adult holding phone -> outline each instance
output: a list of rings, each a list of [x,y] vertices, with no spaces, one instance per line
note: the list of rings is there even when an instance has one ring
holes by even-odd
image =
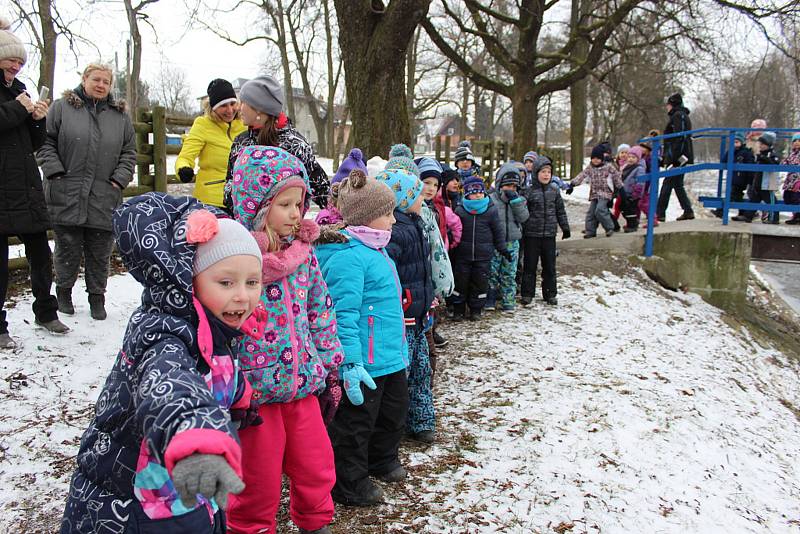
[[[10,31],[10,22],[0,17],[0,67],[2,78],[0,85],[0,293],[3,299],[3,307],[0,311],[0,349],[13,349],[17,345],[9,333],[5,307],[8,284],[8,236],[17,235],[23,243],[30,268],[30,284],[34,296],[33,309],[36,323],[55,333],[66,333],[70,329],[58,320],[56,298],[51,294],[52,278],[51,252],[46,232],[50,226],[42,188],[41,178],[33,152],[41,146],[45,138],[45,117],[48,111],[47,100],[34,102],[26,91],[26,86],[16,78],[28,59],[23,43]]]
[[[204,103],[204,114],[195,119],[191,128],[183,143],[181,151],[175,163],[176,173],[183,183],[190,183],[195,176],[195,162],[199,162],[193,196],[205,203],[223,208],[223,193],[228,165],[228,158],[233,140],[247,128],[239,117],[239,102],[231,83],[223,79],[213,79],[207,87],[207,99]]]
[[[678,221],[695,219],[691,202],[684,187],[684,174],[668,177],[663,180],[657,204],[657,220],[664,222],[672,191],[674,190],[684,213],[677,218]],[[667,167],[681,167],[694,162],[692,140],[690,135],[664,139],[663,161],[662,166]],[[666,105],[669,121],[664,131],[664,135],[693,130],[689,116],[690,110],[684,106],[682,96],[677,93],[668,98]]]
[[[67,91],[53,105],[47,117],[47,137],[37,154],[45,178],[45,196],[55,235],[55,253],[56,293],[59,311],[66,314],[75,314],[71,291],[77,280],[82,258],[85,264],[85,279],[91,317],[102,321],[107,315],[104,296],[106,289],[113,238],[111,221],[112,211],[122,203],[122,192],[132,179],[136,158],[134,130],[124,102],[115,100],[110,93],[113,81],[113,70],[107,65],[92,63],[85,68],[80,83],[75,89]]]

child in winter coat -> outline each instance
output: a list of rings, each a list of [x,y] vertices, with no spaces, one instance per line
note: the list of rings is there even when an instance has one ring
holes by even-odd
[[[454,212],[456,207],[459,205],[462,199],[460,189],[460,177],[458,171],[448,167],[443,169],[441,183],[441,198],[445,206]],[[454,246],[452,241],[458,241],[461,239],[453,239],[452,234],[448,239],[450,243],[450,248],[454,248],[458,243],[456,242]]]
[[[484,307],[488,289],[491,259],[494,249],[507,262],[511,262],[513,255],[507,248],[506,237],[501,224],[498,209],[487,195],[483,181],[478,177],[471,177],[463,185],[465,195],[461,205],[455,210],[462,222],[463,231],[461,243],[452,252],[456,288],[453,294],[454,320],[463,320],[468,305],[471,320],[479,320]]]
[[[800,205],[800,172],[789,172],[785,178],[783,186],[783,196],[785,204],[794,205]],[[792,136],[790,154],[780,163],[784,165],[800,165],[800,133],[797,133]],[[800,213],[796,212],[786,222],[786,224],[793,225],[800,224]]]
[[[126,202],[113,214],[113,228],[119,251],[130,273],[144,286],[141,306],[132,314],[121,349],[96,404],[94,418],[83,435],[61,527],[61,534],[107,532],[223,533],[225,522],[223,512],[229,494],[243,490],[241,452],[230,409],[242,425],[259,424],[251,407],[251,392],[229,343],[244,333],[259,336],[265,326],[256,324],[263,311],[255,314],[261,289],[261,256],[257,243],[241,225],[229,219],[219,220],[196,199],[149,192]]]
[[[423,186],[423,197],[426,206],[433,211],[438,227],[447,250],[455,248],[461,240],[462,226],[461,221],[455,214],[452,208],[444,203],[447,191],[443,190],[439,195],[447,170],[441,170],[441,165],[430,158],[421,158],[419,167]],[[458,195],[458,179],[453,177],[451,173],[448,177],[448,184],[456,183],[456,191]],[[421,161],[426,159],[429,163]]]
[[[369,479],[370,475],[385,481],[394,482],[404,479],[407,475],[398,458],[399,444],[404,434],[408,407],[408,386],[406,372],[408,357],[399,280],[395,266],[385,249],[391,238],[395,196],[385,184],[354,170],[340,185],[339,204],[346,226],[342,229],[326,228],[318,241],[316,252],[336,310],[339,335],[344,353],[344,362],[340,369],[346,393],[329,428],[336,464],[336,484],[333,491],[334,501],[346,505],[366,506],[380,503],[383,491]]]
[[[644,152],[642,148],[638,146],[634,146],[628,150],[626,163],[622,170],[622,174],[623,190],[619,193],[618,198],[621,203],[621,210],[626,222],[623,232],[628,233],[637,231],[639,226],[639,201],[644,190],[644,184],[638,182],[639,177],[645,174],[646,165],[643,159]]]
[[[603,143],[594,147],[591,154],[590,165],[575,177],[570,183],[567,194],[571,194],[574,187],[578,186],[588,180],[590,184],[590,192],[589,197],[590,205],[586,215],[584,238],[592,238],[596,236],[598,223],[605,229],[607,238],[614,234],[613,220],[609,212],[611,201],[615,191],[622,187],[621,177],[620,173],[611,162],[604,161],[607,148]]]
[[[775,192],[778,188],[778,173],[772,172],[764,173],[755,171],[752,175],[752,181],[749,193],[750,202],[771,204],[775,204]],[[772,149],[777,136],[774,132],[764,131],[758,138],[757,146],[758,152],[755,158],[755,164],[774,165],[779,164],[779,159]],[[770,224],[779,224],[779,212],[773,212],[763,211],[762,216],[762,222]],[[749,210],[743,211],[731,220],[746,222],[750,223],[755,216],[755,211]]]
[[[542,265],[542,298],[550,305],[557,305],[556,262],[556,248],[555,237],[559,226],[562,231],[562,239],[569,239],[571,234],[566,212],[559,188],[551,183],[552,167],[548,158],[540,157],[535,168],[537,183],[526,192],[527,208],[530,215],[523,227],[523,238],[525,245],[524,271],[522,278],[521,302],[524,307],[531,303],[535,293],[537,268],[540,260]]]
[[[750,197],[749,189],[750,191],[753,181],[753,173],[749,171],[735,171],[733,177],[731,188],[731,202],[742,202],[746,191]],[[734,140],[734,150],[733,157],[735,163],[753,164],[755,160],[752,150],[747,147],[745,135],[743,132],[736,132]],[[731,219],[733,220],[752,219],[752,214],[747,210],[739,210],[739,214]],[[717,217],[722,217],[722,209],[718,209],[713,211]],[[723,156],[721,162],[726,164],[728,157],[727,151]]]
[[[516,286],[516,276],[522,227],[529,216],[527,205],[524,197],[518,194],[522,179],[519,169],[512,163],[505,163],[497,172],[496,189],[490,196],[493,205],[497,207],[500,221],[505,237],[505,250],[510,253],[510,259],[496,251],[492,258],[490,266],[489,295],[486,305],[486,310],[495,309],[495,299],[499,298],[502,311],[511,311],[515,308]]]
[[[648,181],[642,184],[642,189],[638,196],[639,200],[637,205],[641,220],[642,213],[646,218],[649,212],[650,198],[650,185]],[[651,160],[652,148],[650,144],[646,142],[643,142],[638,145],[643,151],[641,159],[645,162],[645,171],[648,175],[651,171]],[[659,225],[658,217],[654,217],[653,223],[654,227]],[[650,135],[658,135],[657,131],[651,130]],[[646,222],[642,224],[646,226]]]
[[[454,162],[457,171],[470,171],[468,175],[480,175],[481,166],[478,163],[471,149],[471,144],[469,140],[465,140],[460,142],[454,154]]]
[[[452,293],[454,284],[452,269],[448,254],[447,232],[443,231],[447,225],[445,212],[446,208],[441,204],[442,212],[441,214],[434,201],[437,196],[439,181],[441,177],[441,167],[438,162],[430,158],[424,157],[415,161],[420,173],[420,178],[423,182],[423,205],[421,211],[426,235],[431,251],[432,276],[434,285],[434,294],[439,298],[445,298]],[[453,213],[453,218],[457,218]]]
[[[343,359],[332,302],[311,245],[320,232],[314,222],[303,218],[307,205],[308,179],[304,165],[298,158],[279,148],[255,145],[242,149],[233,171],[233,210],[238,221],[253,232],[264,256],[261,301],[267,312],[267,330],[262,341],[246,337],[240,342],[242,367],[254,390],[254,398],[259,404],[258,412],[267,424],[240,431],[246,489],[232,501],[229,511],[229,525],[232,532],[275,532],[277,511],[280,503],[282,473],[290,478],[290,518],[303,531],[326,532],[335,510],[330,494],[336,480],[333,453],[316,395],[333,386],[337,370]]]
[[[338,186],[349,174],[353,169],[358,169],[366,173],[367,169],[361,149],[353,148],[345,159],[341,163],[336,173],[330,182],[330,192],[328,200],[327,207],[320,210],[314,221],[319,225],[328,225],[337,224],[342,222],[342,218],[337,206],[338,192]]]
[[[409,404],[407,429],[413,439],[426,443],[433,443],[435,436],[435,415],[432,395],[430,355],[425,333],[429,325],[429,311],[434,299],[430,250],[420,214],[423,202],[422,192],[423,184],[416,176],[405,170],[387,168],[375,178],[386,183],[395,196],[394,216],[396,221],[392,227],[391,240],[385,249],[395,263],[401,285],[406,337],[410,361],[408,378],[409,386]]]

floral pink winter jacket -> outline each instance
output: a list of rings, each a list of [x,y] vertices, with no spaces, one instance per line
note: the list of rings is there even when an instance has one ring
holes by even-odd
[[[260,403],[281,403],[303,398],[325,389],[325,379],[329,372],[338,368],[344,357],[337,332],[334,308],[316,258],[310,244],[318,233],[317,224],[304,219],[297,237],[289,247],[277,253],[267,252],[264,240],[255,231],[254,235],[261,246],[264,258],[261,302],[267,314],[265,331],[262,340],[244,337],[240,343],[239,357],[242,370],[253,388],[253,398]]]

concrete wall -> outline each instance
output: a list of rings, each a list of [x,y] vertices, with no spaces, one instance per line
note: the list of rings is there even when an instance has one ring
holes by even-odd
[[[643,259],[643,265],[647,273],[665,287],[691,291],[699,294],[708,302],[725,310],[734,309],[745,302],[752,243],[752,237],[749,233],[739,232],[716,232],[691,231],[654,234],[654,257]]]

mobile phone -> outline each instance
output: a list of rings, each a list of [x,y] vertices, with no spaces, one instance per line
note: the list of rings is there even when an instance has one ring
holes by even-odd
[[[49,95],[50,89],[46,86],[42,86],[39,92],[39,100],[43,101],[47,99]]]

